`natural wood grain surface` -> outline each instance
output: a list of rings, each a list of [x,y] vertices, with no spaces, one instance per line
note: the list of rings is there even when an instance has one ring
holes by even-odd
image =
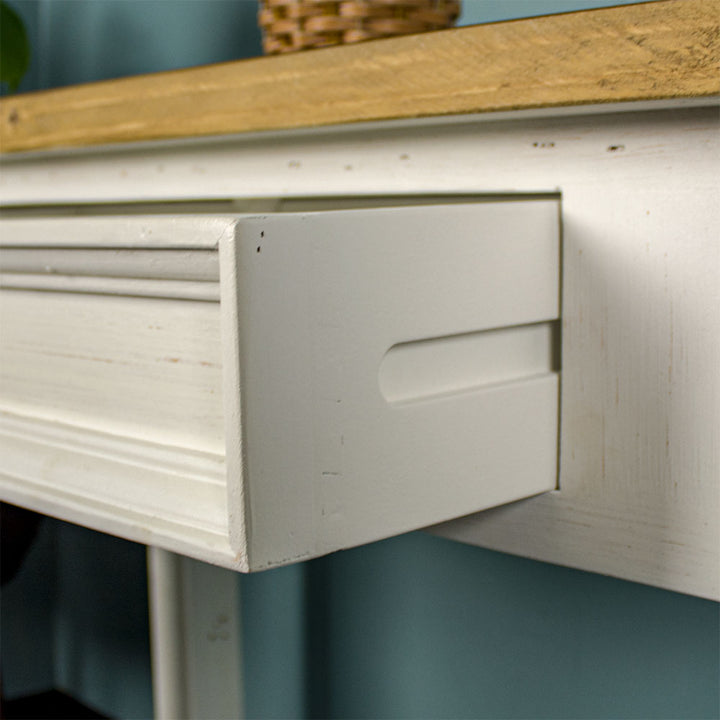
[[[261,58],[20,95],[0,100],[0,150],[8,152],[145,140],[294,128],[363,121],[625,101],[720,95],[720,2],[716,0],[664,0],[643,4],[477,26],[269,58]]]

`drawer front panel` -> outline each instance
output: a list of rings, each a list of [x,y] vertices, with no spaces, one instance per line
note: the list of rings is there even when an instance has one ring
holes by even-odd
[[[3,290],[0,299],[0,320],[3,337],[0,353],[1,406],[6,410],[128,437],[216,453],[224,453],[221,374],[220,309],[217,303],[88,294]]]
[[[0,223],[0,487],[3,499],[120,536],[235,567],[244,567],[244,559],[229,547],[218,246],[224,232],[232,232],[233,220],[213,218],[97,218],[16,219]]]

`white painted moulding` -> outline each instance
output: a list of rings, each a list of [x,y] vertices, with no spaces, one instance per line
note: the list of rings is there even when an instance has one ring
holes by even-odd
[[[559,201],[544,199],[265,216],[15,219],[2,224],[3,265],[1,366],[0,489],[3,499],[122,536],[240,570],[259,570],[357,545],[554,489],[557,483],[559,260]]]

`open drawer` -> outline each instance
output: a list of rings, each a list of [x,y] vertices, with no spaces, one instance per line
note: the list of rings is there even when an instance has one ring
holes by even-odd
[[[0,499],[107,532],[247,572],[284,564],[364,543],[554,489],[557,481],[559,302],[559,202],[545,199],[261,216],[166,216],[17,219],[2,221],[0,315]]]

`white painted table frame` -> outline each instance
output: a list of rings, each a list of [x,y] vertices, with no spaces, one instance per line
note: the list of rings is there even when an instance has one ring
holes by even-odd
[[[367,206],[396,195],[561,194],[563,226],[563,360],[559,491],[443,528],[444,533],[504,550],[707,597],[718,597],[718,435],[720,364],[718,296],[718,105],[685,102],[590,108],[350,126],[317,130],[3,157],[0,190],[5,206],[212,201],[212,206],[193,206],[192,211],[297,209],[313,206],[295,199],[317,197],[320,208],[331,198],[365,198]],[[143,208],[113,205],[112,212],[126,213]]]
[[[400,196],[561,195],[563,237],[562,359],[559,490],[434,528],[434,532],[471,543],[709,598],[720,598],[719,528],[720,478],[720,263],[718,181],[720,125],[717,105],[705,100],[423,120],[65,152],[52,152],[3,158],[0,191],[5,206],[45,206],[29,213],[148,212],[144,203],[190,203],[174,206],[177,211],[246,212],[379,204]]]

